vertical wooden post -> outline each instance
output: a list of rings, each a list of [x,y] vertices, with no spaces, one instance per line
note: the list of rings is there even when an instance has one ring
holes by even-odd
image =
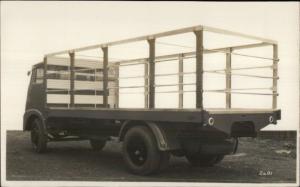
[[[43,73],[44,77],[43,76],[44,91],[44,105],[46,109],[47,105],[47,58],[45,55],[44,60],[44,69]]]
[[[232,83],[231,78],[231,56],[232,48],[229,48],[226,54],[226,71],[225,69],[226,77],[226,93],[225,91],[226,95],[226,109],[230,109],[231,107],[231,87]]]
[[[203,109],[203,30],[196,30],[198,31],[194,31],[194,32],[196,36],[196,108],[199,109]]]
[[[107,68],[108,62],[108,47],[102,47],[103,55],[103,104],[105,108],[108,107],[108,92],[107,88],[108,86],[108,66]]]
[[[149,94],[149,72],[148,63],[145,63],[144,66],[144,87],[145,85],[144,90],[144,108],[148,108],[149,106],[148,98]]]
[[[96,75],[97,77],[97,70],[95,67],[94,72],[94,80],[95,84],[97,80]],[[97,91],[95,87],[94,91],[94,95],[96,98],[97,95]],[[97,108],[97,104],[95,102],[94,104],[94,108]]]
[[[277,90],[278,90],[277,86],[278,68],[278,46],[277,44],[273,44],[273,87],[272,91],[273,95],[272,102],[272,108],[275,109],[277,108]]]
[[[115,90],[115,108],[119,108],[119,64],[120,66],[119,62],[117,65],[116,63],[115,70],[115,85],[116,89]]]
[[[179,101],[178,105],[181,110],[183,107],[183,93],[184,95],[183,90],[183,79],[184,73],[183,75],[184,70],[183,61],[183,54],[180,54],[179,57],[178,66],[179,64],[178,69],[178,85],[179,97]]]
[[[149,77],[148,75],[149,81],[149,108],[151,108],[151,109],[155,107],[155,86],[154,88],[155,82],[155,38],[151,39],[148,39],[149,47]]]
[[[70,107],[74,107],[75,106],[74,103],[74,80],[75,82],[74,78],[75,80],[74,68],[75,58],[75,54],[74,52],[70,52],[69,54],[70,58]]]

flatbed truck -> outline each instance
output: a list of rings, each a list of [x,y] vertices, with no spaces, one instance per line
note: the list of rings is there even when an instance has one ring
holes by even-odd
[[[27,95],[26,109],[23,119],[23,131],[31,131],[31,140],[34,150],[38,153],[46,152],[48,143],[55,141],[89,140],[92,148],[99,151],[105,146],[106,142],[115,137],[124,144],[122,150],[125,163],[130,172],[140,175],[148,175],[156,173],[167,167],[170,156],[185,156],[193,166],[212,166],[220,162],[226,155],[236,153],[239,137],[255,137],[259,130],[270,124],[276,124],[281,118],[281,111],[277,109],[278,49],[276,41],[231,31],[198,25],[186,28],[96,45],[62,51],[45,55],[43,62],[35,64],[31,71],[31,77]],[[235,52],[242,49],[260,48],[265,46],[271,46],[273,51],[273,58],[266,58],[248,55],[244,55],[250,58],[261,58],[271,61],[272,65],[264,68],[271,68],[272,74],[270,78],[273,82],[271,93],[240,92],[231,87],[231,79],[235,70],[231,65],[231,56],[236,55],[243,55]],[[226,68],[222,72],[226,78],[224,90],[211,90],[209,91],[225,94],[226,104],[225,108],[204,108],[203,103],[203,93],[207,91],[203,89],[203,73],[220,73],[220,71],[206,72],[203,68],[204,61],[203,55],[219,53],[225,54],[226,62]],[[179,67],[178,73],[172,75],[178,76],[179,83],[171,86],[178,86],[178,102],[178,108],[155,108],[155,96],[159,93],[156,89],[160,86],[155,80],[159,76],[156,72],[156,64],[162,61],[174,60],[178,60]],[[190,33],[195,36],[195,50],[188,52],[164,55],[160,56],[156,55],[156,39],[185,33]],[[145,106],[141,108],[125,108],[119,107],[119,99],[122,89],[138,88],[134,86],[122,87],[120,83],[122,78],[141,78],[145,81],[142,86]],[[114,46],[144,41],[148,45],[149,55],[144,58],[111,61],[107,50]],[[187,72],[183,71],[183,63],[186,58],[195,58],[195,86],[195,108],[183,108],[184,85],[183,78]],[[272,99],[272,107],[267,109],[249,108],[232,108],[231,96],[235,94],[271,95]],[[255,43],[211,49],[205,49],[204,44],[204,32],[233,36],[259,41]],[[124,77],[118,76],[121,66],[132,66],[137,65],[144,65],[144,75],[140,77]],[[96,60],[80,58],[79,53],[95,49],[102,52],[103,56]],[[255,78],[267,78],[254,75],[246,75],[237,74],[237,76],[247,76]],[[265,66],[254,66],[243,69],[261,69]],[[160,75],[167,76],[172,74]]]

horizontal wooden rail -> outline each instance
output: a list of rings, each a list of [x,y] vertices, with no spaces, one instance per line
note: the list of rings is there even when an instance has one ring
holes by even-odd
[[[207,92],[224,93],[240,94],[247,95],[267,95],[265,96],[272,95],[277,95],[278,97],[278,93],[266,93],[250,92],[237,92],[233,91],[217,90],[203,90],[203,92]],[[196,93],[196,91],[194,90],[188,90],[184,91],[157,91],[154,93],[184,93],[189,92]],[[145,94],[145,92],[120,92],[120,94]]]
[[[230,73],[229,74],[236,76],[250,77],[257,78],[272,79],[279,79],[279,77],[267,76],[254,75],[246,74]],[[217,71],[205,71],[208,73],[212,73],[225,75],[226,74],[225,72]]]
[[[201,25],[200,25],[189,27],[168,31],[154,34],[137,37],[122,40],[111,42],[93,45],[88,46],[84,47],[71,49],[47,54],[46,56],[48,57],[58,55],[83,51],[100,48],[111,46],[119,45],[129,43],[137,42],[141,41],[145,41],[149,39],[154,38],[154,39],[169,36],[181,34],[198,31],[201,30],[208,32],[218,33],[218,34],[235,36],[252,40],[261,41],[259,42],[270,44],[277,44],[277,42],[276,41],[265,38],[255,36],[241,33],[227,30],[223,29],[213,28],[215,27],[209,27]]]

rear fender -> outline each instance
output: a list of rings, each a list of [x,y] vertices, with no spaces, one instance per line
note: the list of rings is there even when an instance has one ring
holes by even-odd
[[[119,140],[122,141],[123,141],[124,138],[127,131],[134,126],[141,125],[147,126],[151,131],[155,137],[156,140],[158,145],[159,150],[164,151],[178,149],[180,148],[179,143],[175,140],[171,138],[170,137],[165,129],[160,125],[154,122],[148,121],[133,121],[127,120],[129,121],[125,121],[122,126],[119,133]]]

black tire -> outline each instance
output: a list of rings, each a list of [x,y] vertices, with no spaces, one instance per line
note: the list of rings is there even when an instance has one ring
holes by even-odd
[[[186,154],[186,157],[189,162],[192,166],[201,167],[201,166],[206,167],[212,166],[216,164],[221,162],[223,160],[224,156],[225,155],[206,155],[195,153],[193,154]]]
[[[161,157],[160,164],[159,168],[157,172],[161,172],[165,170],[168,167],[171,154],[169,152],[165,151],[160,151],[160,152]]]
[[[91,139],[90,142],[90,144],[93,150],[96,151],[100,151],[105,147],[106,143],[106,141],[104,140],[95,140]]]
[[[183,150],[174,150],[176,151],[172,151],[171,154],[176,157],[184,157],[185,155],[185,151]]]
[[[130,172],[139,175],[148,175],[153,174],[159,171],[161,171],[167,167],[170,156],[169,152],[159,151],[156,140],[152,132],[147,127],[143,126],[137,126],[128,130],[125,136],[123,144],[123,154],[124,160]]]
[[[37,153],[42,153],[46,152],[47,148],[47,143],[48,139],[46,130],[40,119],[35,119],[32,124],[31,133],[31,140],[33,148]]]

